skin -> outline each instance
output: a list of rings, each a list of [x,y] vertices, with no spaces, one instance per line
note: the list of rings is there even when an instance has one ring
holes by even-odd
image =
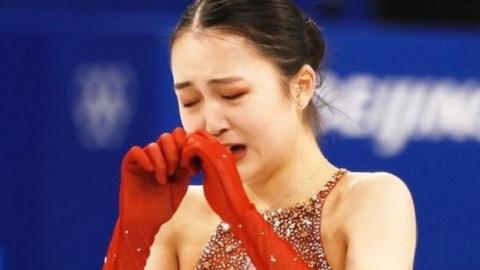
[[[303,121],[303,107],[298,104],[310,101],[314,90],[315,72],[306,64],[287,82],[293,91],[289,93],[282,87],[280,73],[272,61],[258,52],[248,40],[230,33],[210,30],[187,31],[180,35],[173,45],[171,55],[171,65],[182,124],[188,133],[202,127],[223,143],[241,143],[247,146],[247,154],[236,164],[248,195],[258,209],[285,207],[306,200],[320,189],[337,169],[322,154],[310,129]],[[333,269],[367,270],[403,270],[412,269],[416,238],[416,228],[414,206],[409,190],[399,178],[387,173],[371,173],[349,172],[342,179],[326,200],[322,220],[321,235],[327,258]],[[202,186],[190,186],[186,196],[176,213],[169,222],[165,223],[157,234],[145,269],[194,269],[204,247],[220,221],[205,201]],[[213,84],[210,80],[230,78]],[[300,184],[302,188],[292,193]],[[309,181],[302,180],[310,177]]]

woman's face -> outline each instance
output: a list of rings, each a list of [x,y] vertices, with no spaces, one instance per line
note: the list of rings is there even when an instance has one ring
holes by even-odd
[[[206,30],[200,34],[188,31],[178,36],[173,45],[171,55],[171,65],[182,124],[187,133],[200,129],[204,129],[213,135],[222,143],[230,148],[236,159],[238,169],[244,183],[253,183],[269,177],[281,166],[291,158],[299,158],[289,156],[298,133],[302,128],[301,118],[293,100],[289,98],[282,87],[279,71],[269,59],[259,54],[248,40],[236,35]]]

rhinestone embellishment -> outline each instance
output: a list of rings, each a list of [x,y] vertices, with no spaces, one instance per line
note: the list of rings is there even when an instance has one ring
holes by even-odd
[[[321,216],[326,197],[330,193],[347,170],[343,169],[339,169],[318,193],[312,196],[308,202],[299,203],[292,207],[288,208],[280,208],[276,210],[266,211],[262,213],[264,218],[272,227],[275,232],[282,238],[288,241],[310,268],[316,270],[332,270],[325,255],[320,234]],[[206,245],[195,269],[198,270],[244,270],[251,269],[251,261],[248,257],[245,249],[239,240],[235,239],[234,235],[227,223],[222,222],[218,225],[215,233]],[[276,263],[277,259],[273,254],[267,259],[272,263]],[[300,258],[296,257],[291,260],[296,261]],[[259,236],[263,236],[262,231]]]

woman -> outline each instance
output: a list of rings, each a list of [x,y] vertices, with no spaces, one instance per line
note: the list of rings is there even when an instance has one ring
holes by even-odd
[[[200,0],[191,5],[182,17],[171,39],[171,65],[183,128],[162,135],[157,141],[143,148],[133,147],[124,157],[120,198],[120,213],[104,269],[161,269],[296,269],[401,270],[412,269],[416,239],[414,206],[408,189],[400,179],[388,173],[348,172],[333,165],[324,157],[316,142],[319,124],[317,108],[320,103],[317,72],[323,60],[325,45],[317,26],[289,0]],[[204,186],[188,186],[189,178],[201,169],[205,174]]]

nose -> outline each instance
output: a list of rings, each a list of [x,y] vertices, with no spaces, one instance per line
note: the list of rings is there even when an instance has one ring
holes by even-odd
[[[219,137],[229,129],[229,125],[228,121],[226,117],[224,108],[218,104],[209,103],[204,106],[204,126],[205,130],[214,136]]]

